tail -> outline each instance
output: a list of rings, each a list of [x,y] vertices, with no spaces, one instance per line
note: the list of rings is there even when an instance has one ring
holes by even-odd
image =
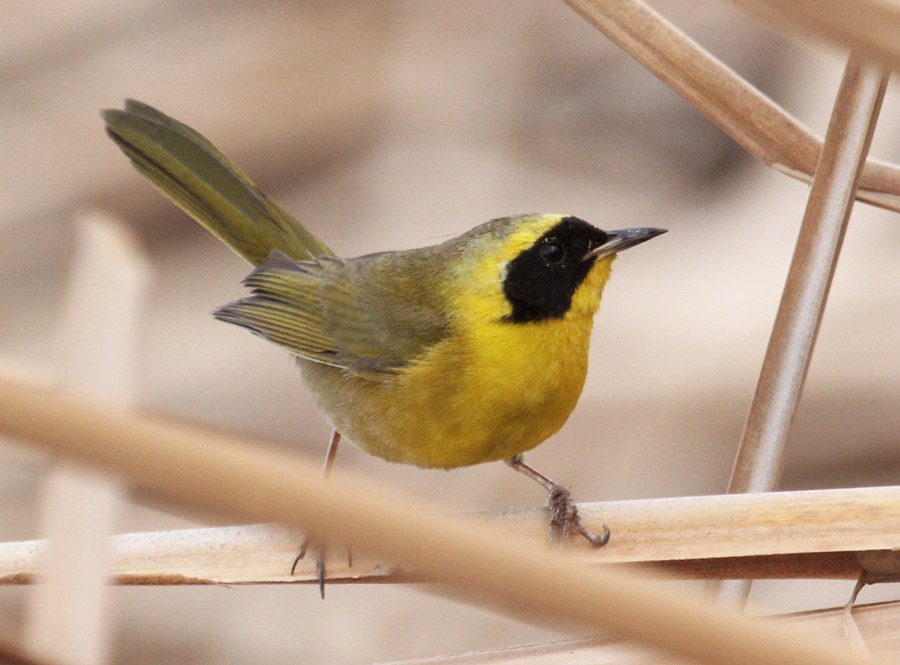
[[[138,171],[148,178],[162,193],[251,264],[260,265],[274,248],[294,259],[301,260],[333,255],[330,249],[312,234],[297,220],[272,201],[235,165],[204,137],[189,127],[138,101],[126,100],[124,110],[105,110],[101,114],[106,124],[106,131],[129,158]]]

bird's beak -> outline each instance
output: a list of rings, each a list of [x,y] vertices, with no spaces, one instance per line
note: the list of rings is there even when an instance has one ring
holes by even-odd
[[[666,232],[666,229],[652,228],[632,228],[605,232],[609,238],[604,244],[592,249],[581,260],[596,260],[622,251],[651,239]]]

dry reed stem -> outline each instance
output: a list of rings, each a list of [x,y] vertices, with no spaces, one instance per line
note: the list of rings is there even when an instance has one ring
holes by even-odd
[[[112,617],[107,582],[112,560],[107,544],[124,491],[117,479],[63,461],[54,465],[43,484],[41,532],[53,545],[46,554],[42,583],[30,596],[23,640],[28,652],[34,657],[68,665],[97,665],[108,662],[109,629]],[[123,408],[131,405],[134,345],[140,325],[139,314],[151,270],[134,239],[117,219],[96,212],[77,216],[78,238],[58,342],[57,385],[66,391],[113,403]]]
[[[888,71],[863,60],[854,51],[848,61],[829,125],[821,159],[813,182],[794,254],[729,486],[728,492],[761,492],[774,490],[780,476],[784,447],[806,376],[854,200],[858,179],[872,139],[888,79]]]
[[[822,148],[822,141],[798,121],[644,3],[637,0],[564,0],[576,11],[612,41],[690,103],[752,155],[770,167],[805,182],[811,182]],[[860,180],[857,199],[891,210],[900,211],[900,167],[868,159]]]
[[[137,490],[167,501],[244,520],[271,521],[307,531],[317,540],[352,547],[354,551],[392,561],[434,583],[429,590],[538,623],[579,631],[608,630],[613,635],[704,662],[725,665],[858,665],[876,662],[849,652],[842,644],[826,639],[804,640],[794,632],[742,618],[738,613],[677,593],[630,574],[579,565],[564,553],[554,554],[514,537],[500,539],[487,530],[457,519],[448,519],[361,479],[335,478],[323,483],[316,467],[295,455],[155,418],[132,416],[0,378],[0,433],[115,473]]]
[[[878,60],[895,69],[900,68],[900,41],[897,37],[900,32],[900,3],[895,0],[736,0],[737,4],[767,21],[777,29],[794,33],[803,33],[824,37],[867,54],[871,59]]]
[[[662,654],[654,654],[607,639],[597,638],[546,643],[481,652],[440,656],[390,663],[381,663],[377,665],[497,665],[503,663],[514,663],[518,665],[555,665],[563,662],[567,665],[687,665],[685,661]],[[853,614],[866,645],[881,656],[900,655],[900,601],[855,607]],[[776,621],[789,624],[808,632],[811,638],[817,634],[827,634],[836,637],[841,636],[841,609],[829,609],[775,617]]]
[[[890,72],[880,66],[866,61],[856,50],[850,54],[833,108],[820,159],[816,170],[787,279],[728,487],[728,492],[766,492],[775,489],[780,478],[785,446],[806,377],[863,168],[877,123]],[[743,605],[749,595],[750,581],[746,579],[722,583],[719,592],[720,599]]]
[[[606,548],[593,549],[576,538],[566,547],[572,559],[587,564],[643,564],[680,578],[857,578],[862,570],[861,555],[874,577],[900,556],[888,556],[900,537],[900,486],[896,487],[772,493],[761,495],[729,495],[582,504],[579,509],[589,523],[609,522],[615,535]],[[318,581],[313,560],[301,562],[294,576],[288,570],[301,537],[294,531],[270,525],[253,525],[128,534],[112,538],[111,548],[115,555],[114,577],[119,584],[228,584],[308,583]],[[463,513],[467,521],[482,524],[498,535],[520,538],[542,547],[547,520],[543,510],[536,508]],[[345,554],[336,550],[328,560],[329,582],[398,582],[414,580],[412,573],[400,571],[391,561],[380,561],[357,553],[350,567]],[[0,584],[31,583],[42,569],[42,541],[0,544]],[[889,553],[885,561],[873,560],[873,552]]]

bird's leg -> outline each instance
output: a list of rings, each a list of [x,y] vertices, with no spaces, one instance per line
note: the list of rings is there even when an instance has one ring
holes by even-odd
[[[322,473],[322,478],[327,479],[330,475],[333,466],[341,436],[339,431],[333,430],[330,438]],[[316,545],[316,570],[320,592],[320,596],[324,599],[325,572],[325,549],[323,545]],[[308,539],[304,539],[294,560],[291,569],[291,575],[293,575],[300,560],[305,556],[309,543]]]
[[[573,528],[594,546],[598,547],[606,544],[610,537],[610,530],[605,524],[603,528],[603,534],[598,536],[587,529],[578,513],[577,506],[569,490],[555,482],[525,463],[523,455],[519,454],[510,458],[505,461],[507,465],[530,478],[542,486],[548,493],[548,508],[550,512],[550,525],[548,535],[548,541],[562,543],[568,538],[570,530]]]

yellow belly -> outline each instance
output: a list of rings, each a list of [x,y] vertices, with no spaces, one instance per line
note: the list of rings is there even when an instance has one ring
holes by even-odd
[[[380,382],[356,377],[336,368],[305,362],[300,365],[315,397],[335,427],[364,450],[386,460],[426,467],[451,468],[505,459],[533,448],[561,429],[576,404],[585,381],[592,316],[575,321],[570,318],[527,324],[495,323],[471,329],[465,338],[455,336],[437,345],[397,375]]]

